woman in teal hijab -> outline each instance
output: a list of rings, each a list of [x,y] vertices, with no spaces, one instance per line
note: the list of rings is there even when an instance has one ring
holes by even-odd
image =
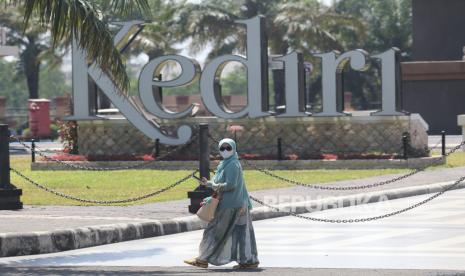
[[[199,257],[184,262],[188,264],[200,267],[207,268],[209,263],[213,265],[223,265],[235,261],[239,264],[233,268],[257,268],[259,263],[257,256],[257,250],[255,238],[250,212],[252,205],[246,188],[241,166],[236,149],[236,143],[231,139],[224,139],[219,142],[218,148],[223,159],[219,164],[212,182],[202,178],[201,184],[214,189],[218,193],[220,200],[213,220],[209,222],[204,232],[202,240],[199,247]],[[208,202],[210,198],[203,200]]]

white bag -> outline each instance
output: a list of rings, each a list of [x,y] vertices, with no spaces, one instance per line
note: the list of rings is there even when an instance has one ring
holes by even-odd
[[[200,219],[208,222],[212,220],[214,217],[215,212],[219,202],[220,201],[216,198],[212,197],[209,203],[206,203],[202,206],[201,207],[196,214]]]

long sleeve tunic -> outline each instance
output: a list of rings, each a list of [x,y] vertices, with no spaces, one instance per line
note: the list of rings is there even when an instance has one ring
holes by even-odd
[[[219,192],[221,198],[219,204],[217,208],[219,209],[234,208],[247,207],[251,210],[252,206],[249,195],[245,186],[245,182],[243,177],[242,168],[239,160],[234,160],[227,164],[220,174],[212,178],[217,181],[208,181],[206,186],[210,187]]]

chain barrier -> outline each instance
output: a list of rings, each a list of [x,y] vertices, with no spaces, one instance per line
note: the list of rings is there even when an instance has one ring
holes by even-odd
[[[371,184],[364,185],[358,186],[350,186],[338,187],[323,185],[318,185],[305,183],[290,179],[277,175],[269,170],[261,168],[253,164],[244,158],[240,160],[254,169],[259,171],[269,176],[280,180],[286,182],[299,186],[316,189],[325,190],[341,191],[354,190],[367,189],[381,186],[393,183],[409,177],[419,173],[425,170],[429,167],[434,165],[438,161],[439,161],[453,153],[465,145],[465,140],[460,143],[448,152],[440,159],[427,166],[420,168],[418,168],[406,174],[396,177],[392,179],[378,182]],[[210,134],[209,136],[212,140],[217,141]]]
[[[249,197],[254,201],[264,206],[274,210],[278,212],[283,212],[295,217],[311,221],[319,222],[334,223],[356,223],[373,221],[386,218],[403,213],[423,205],[427,203],[440,196],[446,192],[454,188],[463,181],[465,180],[465,175],[457,180],[451,185],[443,190],[427,198],[426,199],[408,207],[392,212],[377,216],[363,218],[347,219],[332,219],[318,218],[307,216],[301,215],[294,212],[282,211],[277,207],[267,204],[260,200],[252,196]]]
[[[181,184],[191,178],[198,170],[196,170],[172,184],[154,192],[140,196],[132,198],[119,200],[94,200],[81,198],[63,193],[47,187],[34,181],[17,170],[13,168],[9,169],[19,176],[35,186],[43,190],[58,196],[68,199],[84,203],[89,203],[103,205],[117,204],[124,203],[128,203],[142,200],[147,198],[152,197],[167,191]]]
[[[442,141],[440,139],[433,147],[428,150],[431,152],[437,148],[441,143],[442,145]]]
[[[243,162],[257,170],[269,176],[280,180],[286,182],[296,185],[315,189],[326,190],[343,191],[352,190],[367,189],[381,186],[393,183],[409,177],[419,173],[425,170],[429,167],[434,165],[437,161],[433,162],[429,165],[421,168],[418,168],[406,174],[384,181],[376,182],[376,183],[358,186],[352,186],[336,187],[332,186],[322,185],[309,184],[290,179],[277,175],[269,170],[260,168],[246,160],[242,159]],[[465,145],[465,141],[462,142],[444,155],[440,160],[448,156],[456,151]]]
[[[152,163],[158,162],[172,154],[191,145],[196,140],[197,134],[192,136],[191,140],[187,143],[180,147],[177,147],[169,151],[163,155],[153,160],[148,161],[144,161],[144,162],[126,166],[113,167],[101,168],[95,167],[91,167],[70,163],[50,157],[44,154],[40,151],[35,150],[31,147],[17,138],[16,137],[12,137],[20,143],[24,147],[44,158],[49,161],[56,162],[65,166],[80,170],[99,171],[127,170],[145,166]]]
[[[335,219],[319,218],[308,216],[298,214],[294,212],[284,211],[278,207],[267,204],[260,200],[250,195],[251,199],[261,205],[269,208],[278,212],[287,213],[287,214],[298,218],[316,222],[335,223],[341,224],[342,223],[357,223],[373,221],[382,219],[397,215],[411,210],[423,205],[431,201],[456,187],[465,180],[465,176],[462,176],[451,185],[439,192],[415,204],[399,210],[381,215],[363,218],[345,219]],[[339,187],[332,187],[308,184],[284,178],[276,175],[267,170],[259,168],[244,159],[242,161],[246,162],[250,166],[268,175],[293,184],[319,189],[336,190],[347,190],[371,188],[395,182],[407,178],[424,170],[430,166],[434,165],[434,163],[424,167],[416,169],[413,171],[404,175],[389,180],[376,183],[370,185]],[[465,145],[465,141],[463,141],[443,156],[445,158]],[[218,142],[210,134],[209,136],[213,141]],[[436,148],[439,144],[438,142],[432,149]]]

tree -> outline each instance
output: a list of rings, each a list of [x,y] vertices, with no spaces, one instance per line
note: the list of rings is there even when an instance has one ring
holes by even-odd
[[[144,25],[144,29],[136,38],[134,42],[131,45],[131,50],[129,53],[133,55],[137,55],[143,52],[148,55],[150,60],[151,59],[168,53],[173,54],[179,51],[172,46],[179,42],[177,36],[176,32],[165,23],[172,19],[176,11],[180,6],[173,0],[154,0],[149,3],[150,7],[151,21]]]
[[[338,39],[337,32],[331,33],[327,30],[337,27],[342,30],[348,28],[358,31],[363,31],[363,25],[353,17],[336,13],[331,9],[321,5],[317,0],[293,1],[286,0],[276,1],[245,0],[239,1],[228,0],[224,1],[214,0],[204,0],[198,4],[190,3],[185,3],[175,16],[173,22],[176,29],[181,31],[180,40],[192,39],[190,46],[193,52],[197,52],[210,44],[213,49],[209,56],[211,58],[217,55],[244,50],[245,45],[244,38],[244,30],[238,28],[234,21],[240,19],[250,18],[257,15],[264,15],[267,19],[266,29],[268,34],[269,46],[272,54],[284,54],[291,50],[300,48],[320,50],[341,49],[342,45]],[[311,43],[307,43],[309,38]]]
[[[11,8],[0,11],[0,25],[9,28],[8,39],[8,43],[14,45],[18,45],[20,49],[19,60],[16,72],[17,74],[26,76],[27,85],[30,99],[35,99],[39,98],[39,89],[40,69],[44,62],[47,63],[57,65],[61,63],[61,58],[57,51],[51,48],[50,38],[45,29],[37,24],[31,24],[28,28],[24,29],[18,8]]]
[[[384,52],[391,47],[398,47],[401,51],[404,59],[408,59],[411,53],[411,45],[412,43],[411,0],[391,0],[387,1],[371,0],[341,0],[335,4],[334,10],[340,14],[353,16],[361,19],[367,27],[367,36],[365,40],[347,39],[347,46],[349,49],[362,48],[373,54]],[[358,109],[376,109],[380,107],[381,96],[380,89],[381,89],[379,63],[373,62],[372,67],[367,73],[361,73],[348,70],[345,74],[345,88],[353,93],[354,97],[354,101]],[[354,35],[348,32],[344,35],[350,38]]]
[[[120,15],[125,16],[136,13],[148,15],[150,10],[147,0],[103,0],[98,2],[89,0],[30,0],[26,1],[9,1],[22,3],[24,7],[24,15],[25,29],[30,24],[33,17],[37,17],[41,25],[47,27],[51,34],[53,43],[52,46],[56,47],[61,44],[68,45],[72,40],[73,36],[79,38],[78,42],[80,47],[86,50],[90,60],[94,60],[102,69],[103,72],[111,76],[116,85],[123,91],[127,91],[129,84],[129,79],[126,73],[124,64],[118,50],[113,43],[113,38],[108,25],[109,24],[105,19],[105,15],[107,11],[104,7],[113,12]]]
[[[250,18],[257,15],[262,15],[266,17],[266,30],[269,35],[268,40],[270,54],[285,54],[292,50],[303,50],[307,53],[317,50],[342,49],[343,45],[338,35],[343,29],[347,28],[363,34],[363,25],[353,17],[336,13],[331,9],[322,5],[316,0],[288,0],[274,1],[252,0],[204,0],[197,4],[185,2],[174,17],[172,24],[175,30],[179,30],[179,38],[184,41],[191,40],[190,48],[194,54],[208,46],[213,47],[208,56],[209,59],[219,55],[245,51],[245,37],[244,28],[238,28],[234,20]],[[282,79],[282,72],[274,71],[278,74],[273,74],[273,81],[275,89],[276,101],[282,102],[284,85]]]
[[[337,13],[361,18],[366,23],[367,29],[367,39],[363,41],[350,40],[349,47],[362,47],[368,51],[379,52],[385,51],[387,47],[396,47],[400,49],[405,56],[409,56],[411,52],[412,36],[412,13],[411,0],[392,0],[388,1],[368,0],[342,0],[337,2],[334,8]]]
[[[27,85],[24,75],[19,73],[12,77],[12,73],[17,66],[15,62],[8,62],[0,59],[0,96],[6,96],[8,107],[20,108],[24,108],[28,98]],[[51,99],[56,96],[63,95],[70,91],[70,86],[65,81],[64,73],[60,71],[58,67],[46,64],[42,69],[40,73],[40,82],[39,86],[40,88],[39,93],[43,98]]]
[[[0,95],[6,97],[9,106],[19,107],[23,106],[24,108],[24,103],[27,102],[28,95],[27,91],[27,87],[25,83],[23,78],[16,76],[12,78],[12,73],[15,69],[15,64],[0,60]]]

